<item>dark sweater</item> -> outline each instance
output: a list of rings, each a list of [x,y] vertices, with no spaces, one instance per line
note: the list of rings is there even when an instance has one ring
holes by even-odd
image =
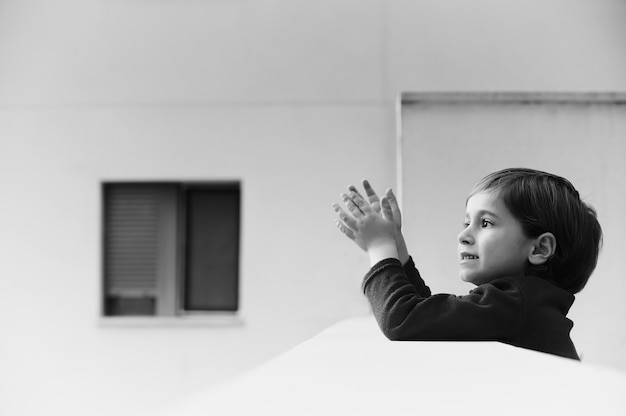
[[[464,296],[445,294],[432,295],[410,258],[404,268],[398,259],[386,259],[374,265],[364,278],[363,289],[370,303],[376,319],[383,333],[391,340],[446,340],[469,341],[500,341],[508,344],[579,360],[579,357],[569,335],[573,324],[566,316],[574,300],[574,295],[545,280],[531,276],[517,277],[503,277],[477,287]]]

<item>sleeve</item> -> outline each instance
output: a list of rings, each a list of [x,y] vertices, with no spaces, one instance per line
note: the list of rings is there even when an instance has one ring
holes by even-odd
[[[408,281],[415,287],[417,292],[423,297],[429,297],[431,294],[430,288],[424,282],[415,266],[413,259],[410,256],[409,259],[403,267],[407,277]]]
[[[523,310],[523,299],[519,288],[509,280],[501,279],[477,287],[465,296],[442,294],[431,295],[416,269],[413,276],[409,262],[405,267],[396,259],[386,259],[373,266],[364,278],[363,289],[382,332],[391,340],[489,340],[510,341],[516,339],[521,329]]]

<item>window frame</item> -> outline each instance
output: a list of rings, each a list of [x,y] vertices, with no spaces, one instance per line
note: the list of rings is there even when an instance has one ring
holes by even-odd
[[[99,320],[101,326],[237,326],[244,324],[240,315],[241,283],[241,252],[243,184],[241,180],[103,180],[100,185],[100,206],[101,238],[100,261]],[[158,307],[154,315],[108,315],[106,306],[107,290],[107,208],[106,192],[107,186],[123,185],[174,186],[176,195],[174,200],[175,218],[171,225],[175,234],[173,251],[175,276],[158,280],[156,289],[159,297],[166,300],[167,307],[161,310],[167,313],[158,313]],[[187,214],[188,209],[185,192],[189,189],[234,189],[238,191],[239,202],[237,240],[236,290],[237,310],[215,310],[211,311],[185,310],[184,297],[186,264],[188,253],[186,244]]]

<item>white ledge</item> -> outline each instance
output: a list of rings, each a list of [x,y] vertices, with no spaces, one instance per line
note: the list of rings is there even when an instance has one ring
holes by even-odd
[[[626,415],[626,374],[568,359],[514,347],[496,342],[391,342],[379,332],[372,316],[344,321],[324,331],[319,335],[242,376],[173,405],[158,414],[163,416],[250,415],[377,415],[534,415]]]

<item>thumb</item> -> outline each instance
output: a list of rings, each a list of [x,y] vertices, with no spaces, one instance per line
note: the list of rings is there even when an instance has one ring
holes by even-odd
[[[401,224],[401,214],[397,199],[391,189],[387,189],[387,190],[385,194],[385,198],[388,199],[389,204],[394,219],[398,224],[399,227]]]
[[[387,220],[392,221],[394,220],[393,210],[388,197],[384,195],[381,199],[381,211],[383,218]]]

